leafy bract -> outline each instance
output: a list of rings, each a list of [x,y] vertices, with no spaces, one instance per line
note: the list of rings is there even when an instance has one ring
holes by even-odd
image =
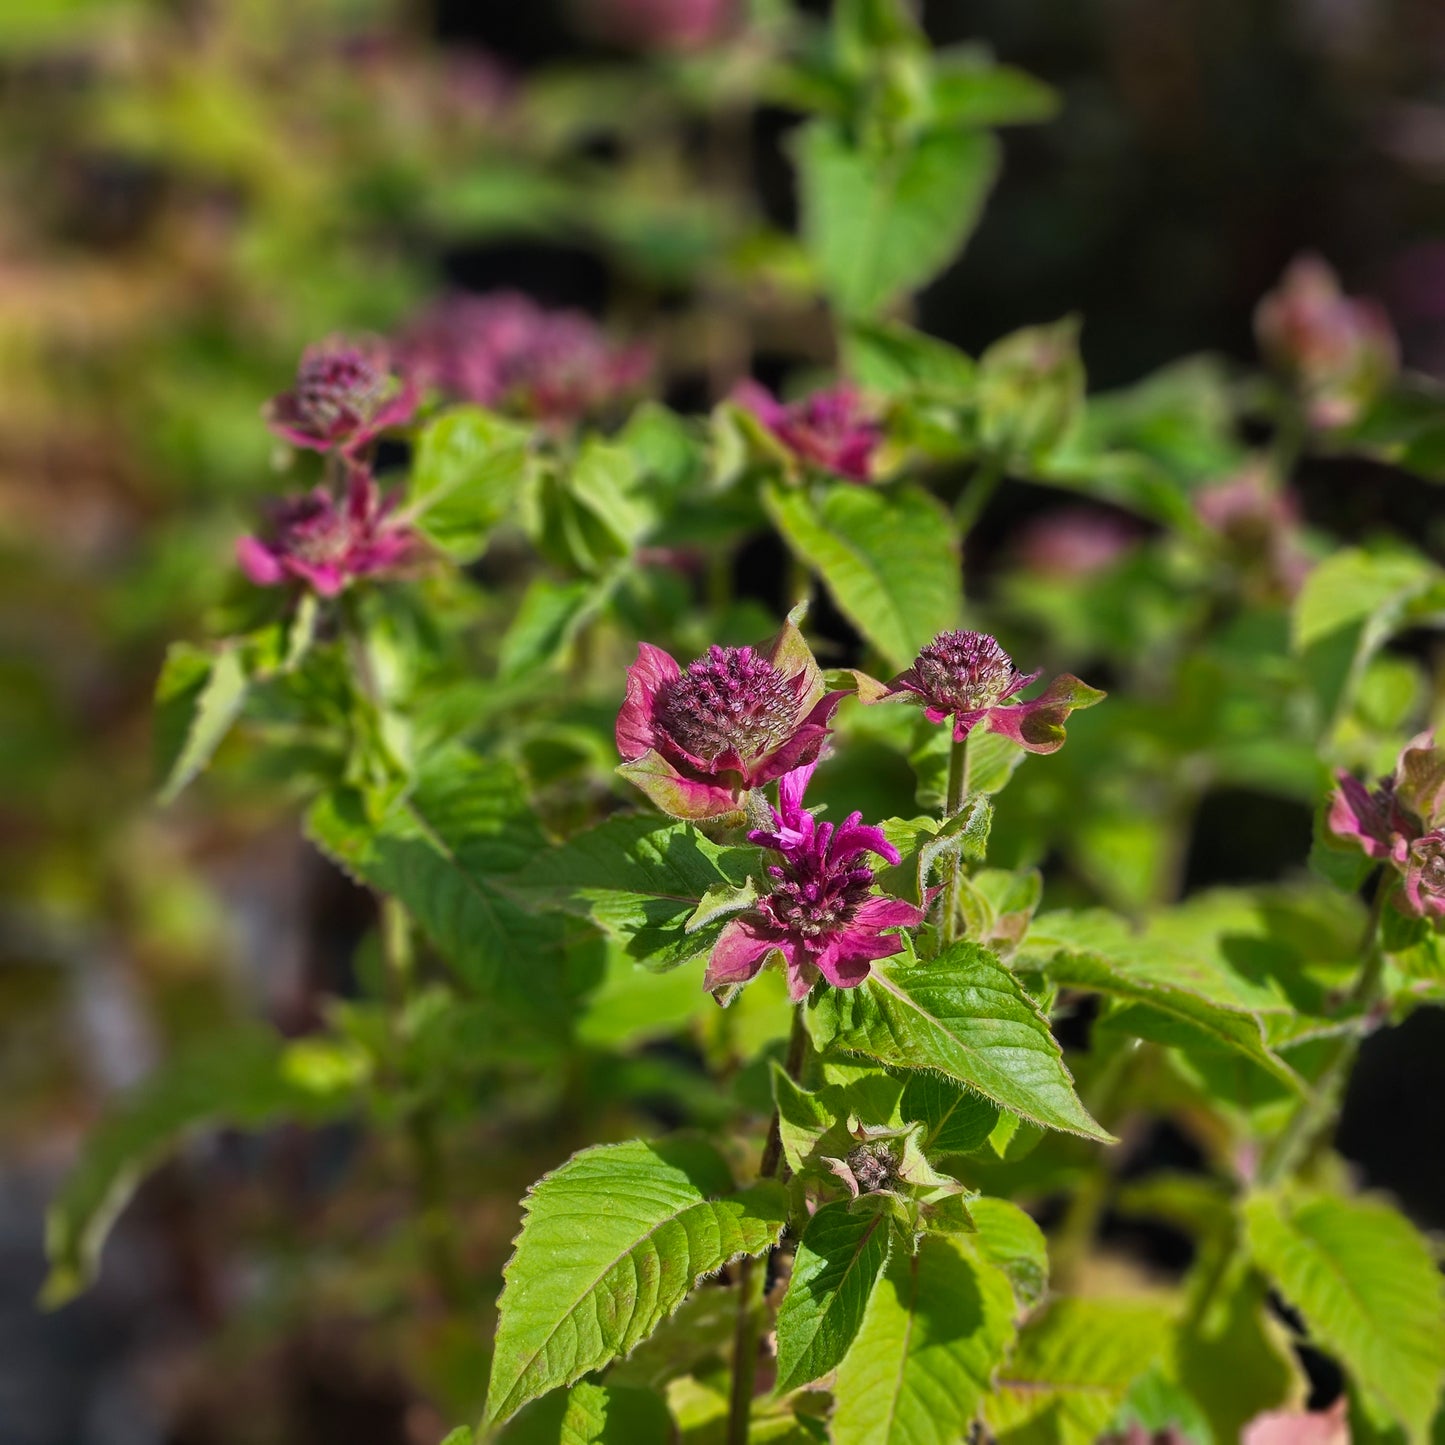
[[[158,772],[162,779],[159,802],[172,802],[209,763],[245,705],[250,680],[241,650],[234,645],[208,650],[177,642],[169,648],[156,690],[155,748]]]
[[[256,1128],[286,1119],[321,1119],[349,1111],[356,1103],[355,1078],[318,1078],[315,1071],[288,1069],[288,1051],[274,1034],[256,1026],[221,1032],[160,1068],[133,1092],[125,1096],[87,1138],[81,1157],[46,1213],[46,1246],[51,1269],[41,1299],[50,1308],[64,1304],[91,1283],[108,1230],[145,1172],[192,1130],[217,1124]]]
[[[655,1143],[637,1141],[586,1149],[533,1186],[524,1202],[525,1221],[506,1269],[486,1412],[492,1422],[504,1421],[528,1401],[630,1352],[678,1307],[697,1281],[739,1256],[759,1253],[777,1241],[787,1217],[784,1188],[772,1180],[737,1193],[725,1160],[709,1143],[684,1138]]]
[[[1410,1442],[1426,1441],[1445,1377],[1445,1300],[1440,1273],[1428,1244],[1402,1215],[1381,1201],[1316,1194],[1293,1199],[1276,1193],[1259,1193],[1243,1205],[1248,1246],[1255,1261],[1303,1317],[1311,1338],[1342,1361],[1374,1412],[1403,1427]]]
[[[758,849],[717,846],[691,824],[637,815],[612,818],[538,857],[525,872],[505,885],[513,896],[530,905],[559,909],[589,918],[621,944],[632,959],[654,969],[672,968],[708,952],[729,912],[747,905],[738,899],[758,861]]]
[[[821,488],[812,496],[800,489],[769,488],[764,497],[766,507],[792,550],[822,578],[840,609],[892,668],[903,669],[934,635],[956,625],[962,610],[961,561],[958,541],[948,514],[934,498],[910,485],[881,490],[838,482]]]
[[[847,1200],[821,1206],[807,1224],[799,1243],[788,1288],[777,1315],[778,1362],[777,1389],[783,1393],[822,1377],[839,1364],[859,1330],[870,1297],[890,1254],[891,1226],[886,1214],[874,1211],[852,1211]]]
[[[861,1328],[838,1371],[832,1429],[834,1445],[953,1445],[965,1437],[994,1372],[1013,1339],[1013,1295],[1006,1278],[958,1236],[927,1235],[914,1255],[895,1249],[882,1279],[871,1295]]]
[[[808,1023],[817,1046],[865,1055],[893,1068],[935,1070],[1032,1123],[1109,1142],[1112,1137],[1091,1118],[1077,1097],[1061,1051],[1046,1022],[1013,974],[985,949],[968,942],[955,944],[931,961],[875,963],[869,978],[857,988],[825,991],[808,1005]]]
[[[531,864],[546,842],[513,767],[498,759],[486,759],[456,747],[434,753],[410,791],[372,815],[362,795],[342,789],[321,797],[308,813],[308,833],[317,844],[358,880],[398,898],[467,985],[543,1033],[558,1031],[566,1017],[561,921],[522,906],[499,887],[499,882]]]

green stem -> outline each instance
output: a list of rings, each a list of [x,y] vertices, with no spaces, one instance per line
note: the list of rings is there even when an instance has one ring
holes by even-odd
[[[944,815],[945,819],[953,817],[959,812],[968,796],[971,770],[969,739],[966,734],[962,739],[954,738],[951,747],[946,800]],[[945,947],[956,939],[963,868],[961,852],[954,851],[948,861],[941,926],[942,941]]]
[[[1361,1030],[1356,1027],[1338,1037],[1308,1097],[1301,1101],[1285,1127],[1266,1152],[1257,1175],[1257,1186],[1269,1189],[1294,1172],[1305,1161],[1330,1124],[1360,1044]],[[1362,944],[1364,957],[1361,971],[1346,1003],[1351,1011],[1367,1015],[1380,1000],[1383,985],[1385,954],[1380,945],[1379,930],[1383,908],[1393,882],[1392,874],[1386,869],[1377,884]]]
[[[982,458],[967,482],[955,505],[955,518],[960,538],[966,539],[988,506],[1004,477],[1004,469],[1000,457],[988,455]]]
[[[767,1272],[766,1255],[758,1259],[748,1255],[742,1260],[739,1270],[739,1296],[734,1338],[734,1352],[726,1445],[747,1445],[762,1329],[762,1308]],[[801,1003],[794,1010],[785,1068],[788,1077],[796,1083],[800,1078],[807,1051],[808,1037]],[[785,1176],[779,1114],[774,1108],[759,1170],[759,1177],[764,1180]]]

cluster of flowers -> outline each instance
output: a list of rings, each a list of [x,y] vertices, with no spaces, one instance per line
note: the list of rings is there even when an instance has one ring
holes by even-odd
[[[1400,913],[1445,924],[1445,748],[1436,747],[1431,732],[1417,735],[1402,751],[1393,774],[1381,779],[1373,790],[1348,773],[1341,772],[1328,814],[1328,827],[1335,837],[1362,850],[1370,859],[1387,864],[1398,874],[1399,886],[1392,890],[1392,899]]]
[[[792,999],[803,998],[820,976],[839,988],[855,987],[868,976],[873,961],[896,955],[905,945],[896,930],[922,924],[923,908],[877,891],[872,857],[897,866],[901,856],[881,830],[851,813],[840,825],[819,821],[804,805],[805,793],[830,733],[832,717],[846,693],[831,690],[791,619],[766,650],[715,646],[684,669],[667,653],[645,642],[628,674],[626,696],[615,726],[623,773],[665,813],[681,819],[722,821],[746,814],[749,793],[776,779],[778,797],[768,825],[750,830],[747,838],[772,853],[761,898],[724,928],[711,955],[704,986],[718,990],[748,982],[772,957],[782,958]],[[942,633],[890,684],[859,677],[856,696],[864,703],[907,701],[920,705],[931,722],[952,721],[953,736],[963,740],[976,728],[1005,735],[1029,751],[1048,754],[1062,746],[1067,715],[1104,697],[1072,676],[1060,676],[1035,700],[1021,703],[1016,695],[1040,674],[1021,674],[994,638],[972,631]]]

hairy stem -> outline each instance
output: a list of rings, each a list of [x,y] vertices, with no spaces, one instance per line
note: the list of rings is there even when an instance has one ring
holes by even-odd
[[[1296,1171],[1329,1127],[1359,1048],[1362,1029],[1352,1028],[1337,1039],[1309,1095],[1299,1103],[1283,1131],[1266,1152],[1255,1180],[1260,1187],[1269,1188]],[[1385,956],[1379,938],[1382,911],[1394,880],[1387,869],[1377,883],[1362,945],[1362,967],[1345,1006],[1366,1016],[1380,1000],[1383,981]]]
[[[727,1445],[747,1445],[750,1431],[751,1406],[755,1391],[768,1254],[760,1258],[744,1257],[739,1268],[739,1296],[734,1338],[734,1352],[727,1436]],[[795,1082],[799,1081],[808,1046],[807,1032],[801,1003],[795,1008],[785,1064],[786,1074]],[[774,1108],[758,1175],[764,1181],[784,1174],[779,1114]]]
[[[968,735],[961,739],[954,738],[951,748],[944,817],[949,819],[958,813],[968,795],[971,769]],[[960,850],[952,853],[948,861],[941,921],[942,943],[946,946],[956,940],[963,865]]]

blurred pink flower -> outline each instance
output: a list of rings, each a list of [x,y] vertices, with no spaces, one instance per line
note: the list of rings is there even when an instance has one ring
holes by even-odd
[[[363,468],[351,471],[344,505],[322,488],[275,508],[268,541],[249,535],[237,540],[237,561],[248,578],[258,586],[275,586],[292,579],[302,581],[323,597],[335,596],[357,577],[392,572],[415,558],[419,542],[409,527],[391,518],[392,500],[382,498],[375,482]]]
[[[575,310],[547,310],[521,293],[506,291],[482,295],[459,294],[438,299],[404,330],[397,343],[398,356],[409,377],[423,387],[434,387],[452,398],[545,421],[572,421],[642,387],[651,369],[651,355],[643,346],[615,346],[589,317]]]
[[[1241,1445],[1350,1445],[1351,1435],[1347,1414],[1347,1402],[1343,1398],[1327,1410],[1319,1412],[1301,1411],[1283,1411],[1263,1413],[1246,1425],[1241,1436]]]
[[[1387,313],[1376,301],[1345,296],[1333,269],[1317,255],[1303,255],[1291,262],[1277,288],[1262,299],[1255,312],[1255,333],[1262,352],[1300,386],[1311,424],[1326,429],[1350,425],[1391,380],[1399,366],[1398,344]]]
[[[749,647],[714,647],[683,670],[669,654],[650,644],[641,643],[637,660],[628,670],[626,697],[617,719],[616,742],[624,763],[621,772],[671,816],[699,819],[737,811],[743,793],[817,759],[827,738],[829,722],[843,694],[826,692],[819,672],[795,627],[789,622],[764,655]]]
[[[1297,593],[1312,565],[1300,541],[1301,518],[1295,497],[1274,487],[1266,468],[1253,464],[1228,479],[1201,490],[1195,497],[1195,510],[1201,521],[1224,541],[1233,563],[1254,589],[1267,597],[1291,598]]]
[[[927,719],[938,724],[952,717],[954,739],[962,741],[976,726],[1004,736],[1030,752],[1053,753],[1065,744],[1064,722],[1072,711],[1097,704],[1106,695],[1066,673],[1053,680],[1039,698],[1026,702],[1015,701],[1015,695],[1040,677],[1040,671],[1022,675],[993,636],[971,631],[954,631],[941,634],[922,650],[914,663],[887,686],[860,690],[861,701],[913,700],[923,705]]]
[[[408,422],[416,409],[418,394],[415,385],[393,374],[391,355],[385,343],[374,336],[352,339],[335,335],[304,350],[292,388],[269,401],[264,413],[271,430],[294,446],[319,451],[337,450],[349,459],[356,456],[385,429]]]
[[[750,831],[748,839],[779,854],[781,862],[766,869],[772,885],[757,907],[726,925],[713,950],[703,985],[709,990],[750,981],[774,952],[783,956],[790,999],[803,999],[820,975],[837,988],[854,988],[866,979],[875,960],[893,956],[904,948],[897,929],[921,924],[923,910],[903,900],[874,893],[874,871],[864,856],[871,853],[896,866],[901,857],[879,828],[862,824],[860,812],[851,814],[841,824],[819,823],[803,806],[803,798],[816,764],[811,763],[780,778],[772,827]]]
[[[740,0],[586,0],[586,19],[590,29],[612,43],[633,48],[679,51],[697,51],[716,43],[738,24],[740,17]]]
[[[882,430],[876,418],[869,414],[858,391],[845,384],[813,393],[797,402],[783,404],[758,383],[747,381],[734,390],[733,400],[751,412],[803,464],[858,482],[869,482],[873,456],[882,439]]]
[[[1041,575],[1062,579],[1087,578],[1109,567],[1136,544],[1140,536],[1139,527],[1117,514],[1089,507],[1065,507],[1036,518],[1024,527],[1017,542],[1017,555],[1025,568]]]

